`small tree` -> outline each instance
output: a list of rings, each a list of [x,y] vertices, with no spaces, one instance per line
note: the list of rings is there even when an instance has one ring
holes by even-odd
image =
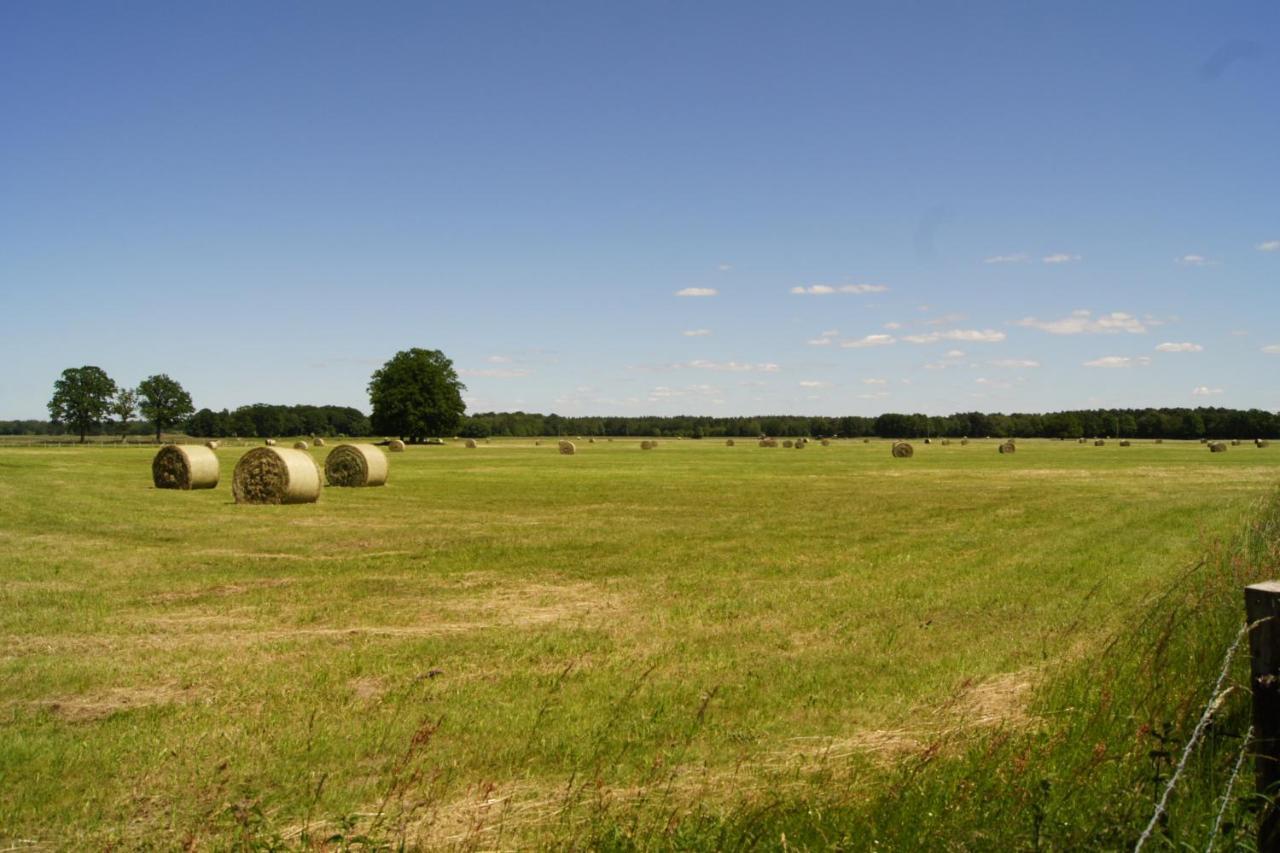
[[[140,407],[143,414],[155,426],[157,443],[161,440],[162,433],[164,429],[175,425],[195,411],[190,396],[179,383],[164,374],[159,374],[147,378],[140,383],[137,390],[141,398]]]
[[[138,399],[137,393],[134,389],[126,388],[120,388],[110,407],[110,413],[117,419],[120,429],[121,440],[124,441],[127,431],[128,424],[136,412]]]
[[[368,389],[372,408],[371,420],[374,431],[386,435],[395,435],[413,442],[454,432],[465,410],[461,395],[465,388],[458,378],[451,361],[440,351],[415,348],[397,354],[372,376]]]
[[[54,393],[48,405],[51,420],[58,424],[66,424],[78,432],[81,443],[84,443],[87,432],[101,423],[110,411],[113,397],[116,393],[116,385],[103,370],[95,366],[65,369],[54,385]]]

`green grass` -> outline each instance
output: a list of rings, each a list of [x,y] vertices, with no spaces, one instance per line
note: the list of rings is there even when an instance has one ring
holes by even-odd
[[[1035,731],[1070,703],[1055,701],[1137,612],[1249,523],[1280,474],[1280,451],[1243,445],[1215,455],[1196,442],[1096,447],[1026,440],[1012,456],[996,454],[997,441],[916,447],[915,459],[893,460],[884,441],[762,450],[752,442],[670,441],[643,453],[635,440],[598,441],[562,458],[551,441],[417,448],[395,455],[385,489],[326,490],[317,505],[251,508],[232,504],[228,482],[241,448],[223,447],[220,488],[183,494],[150,487],[150,448],[0,448],[0,841],[34,840],[49,846],[216,846],[358,835],[435,846],[718,844],[726,838],[776,845],[783,833],[825,847],[833,821],[871,826],[906,845],[920,841],[891,833],[912,790],[899,775],[942,743],[955,769],[996,731]]]

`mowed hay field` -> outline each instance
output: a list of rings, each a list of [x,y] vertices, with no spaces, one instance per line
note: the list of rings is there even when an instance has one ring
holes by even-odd
[[[796,450],[670,439],[643,453],[637,440],[595,441],[564,457],[551,439],[413,448],[394,456],[385,488],[326,489],[316,505],[235,506],[230,475],[245,447],[220,448],[220,486],[205,492],[160,491],[151,486],[152,448],[0,448],[0,841],[62,846],[227,846],[249,839],[299,843],[346,833],[428,846],[512,847],[569,837],[592,816],[711,812],[804,786],[875,786],[884,769],[938,732],[1017,724],[1039,682],[1098,645],[1244,521],[1280,478],[1280,451],[1243,445],[1215,455],[1198,443],[1078,445],[1074,442],[1018,441],[1017,454],[997,454],[997,440],[943,446],[915,441],[913,459],[892,459],[889,442],[840,441]]]

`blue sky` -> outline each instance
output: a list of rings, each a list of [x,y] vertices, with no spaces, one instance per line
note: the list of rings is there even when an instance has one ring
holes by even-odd
[[[584,414],[753,413],[876,414],[882,411],[1045,410],[1102,405],[1218,405],[1280,409],[1280,12],[1276,3],[1196,4],[195,3],[0,3],[0,418],[39,417],[62,368],[96,363],[122,384],[166,371],[211,409],[254,402],[367,404],[368,374],[400,348],[442,348],[463,374],[470,407]]]

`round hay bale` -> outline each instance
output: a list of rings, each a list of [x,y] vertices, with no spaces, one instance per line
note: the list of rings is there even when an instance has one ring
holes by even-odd
[[[802,442],[798,441],[794,444],[795,449],[804,449],[807,443],[808,442]]]
[[[478,446],[474,439],[467,439],[464,446],[469,449],[476,449]]]
[[[252,449],[240,458],[233,475],[232,490],[236,503],[261,504],[288,504],[313,503],[318,499],[321,489],[320,469],[310,455],[299,450],[265,447]]]
[[[1261,439],[1256,439],[1254,443],[1256,448],[1260,449],[1265,448],[1269,446],[1269,441]]]
[[[220,442],[216,440],[210,440],[206,441],[204,446],[211,450],[215,450],[220,446]]]
[[[1239,439],[1234,439],[1230,442],[1232,446],[1239,446],[1241,442],[1240,441]]]
[[[931,444],[931,439],[929,438],[925,438],[927,439],[924,439],[923,443],[927,445]]]
[[[782,446],[785,448],[791,448],[794,446],[795,442],[791,439],[783,440]]]
[[[1128,440],[1122,440],[1118,443],[1120,447],[1130,447],[1132,443]]]
[[[389,440],[387,447],[389,452],[404,452],[406,447],[404,441],[397,439]]]
[[[332,450],[325,461],[325,476],[328,485],[336,487],[362,487],[381,486],[386,483],[389,469],[387,456],[375,446],[370,444],[340,444]]]
[[[593,444],[595,443],[595,439],[593,438],[589,438],[588,441],[589,444]]]
[[[969,443],[969,439],[965,438],[962,438],[960,442],[961,446],[967,446]]]
[[[870,439],[868,438],[863,438],[862,440],[864,444],[870,443]]]
[[[998,446],[998,452],[1001,454],[1011,454],[1016,452],[1016,446],[1014,442],[1010,441],[1007,441]]]
[[[1087,440],[1083,437],[1081,437],[1077,439],[1077,443],[1081,444],[1085,444]]]
[[[271,447],[276,445],[276,441],[269,438],[264,441],[265,446]]]
[[[1155,445],[1156,444],[1162,444],[1164,439],[1158,438],[1154,440]]]
[[[1200,438],[1199,441],[1201,444],[1205,444],[1209,442],[1207,438]]]
[[[1105,446],[1106,442],[1102,439],[1098,439],[1094,441],[1094,447],[1100,447]]]
[[[1208,445],[1210,452],[1215,453],[1226,452],[1228,448],[1226,444],[1222,442],[1209,442]]]
[[[727,439],[725,443],[726,446],[731,447],[735,446],[735,442],[734,439]]]
[[[186,490],[215,488],[219,480],[219,464],[216,454],[208,446],[184,445],[166,445],[159,450],[152,462],[153,481],[156,488]]]
[[[642,450],[651,450],[656,446],[656,442],[646,440],[641,442],[640,446]]]
[[[891,451],[893,458],[911,458],[914,453],[914,449],[912,445],[906,442],[897,442],[892,445]]]
[[[573,442],[565,440],[561,440],[558,445],[559,453],[563,455],[574,455],[576,452],[576,447]]]
[[[307,451],[309,448],[308,442],[300,440],[294,443],[293,448],[299,450]]]
[[[821,444],[821,445],[825,447],[829,447],[831,443],[829,439],[822,439]]]
[[[324,447],[326,443],[323,437],[316,437],[313,442],[313,447]]]
[[[534,445],[535,446],[541,446],[541,440],[535,440]]]

